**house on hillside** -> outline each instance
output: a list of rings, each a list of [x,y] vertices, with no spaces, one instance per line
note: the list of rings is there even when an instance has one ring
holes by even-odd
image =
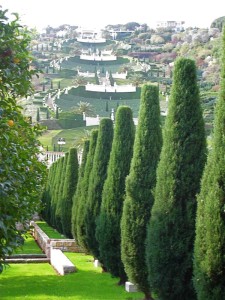
[[[175,31],[180,31],[184,30],[184,27],[185,21],[157,21],[156,28],[166,28],[171,29]]]

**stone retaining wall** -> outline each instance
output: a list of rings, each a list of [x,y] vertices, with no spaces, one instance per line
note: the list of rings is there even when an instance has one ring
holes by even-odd
[[[30,225],[33,226],[33,235],[35,239],[48,258],[50,257],[50,250],[51,248],[56,249],[60,249],[61,251],[72,252],[77,252],[81,253],[84,252],[82,248],[78,246],[75,240],[73,239],[50,239],[41,229],[33,220]]]
[[[50,239],[41,229],[34,221],[31,221],[30,225],[33,226],[33,234],[34,238],[37,242],[40,247],[49,259],[50,255]]]

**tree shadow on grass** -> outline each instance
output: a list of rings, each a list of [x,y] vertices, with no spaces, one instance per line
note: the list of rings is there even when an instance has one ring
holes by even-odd
[[[50,265],[38,265],[28,264],[23,266],[13,265],[10,267],[1,275],[0,280],[1,299],[24,299],[34,300],[32,299],[41,300],[59,299],[90,300],[115,300],[119,299],[124,300],[136,300],[143,299],[143,293],[136,293],[133,295],[128,295],[124,288],[116,286],[118,278],[112,278],[109,273],[100,273],[99,271],[91,270],[79,270],[75,273],[70,274],[63,276],[57,275]]]

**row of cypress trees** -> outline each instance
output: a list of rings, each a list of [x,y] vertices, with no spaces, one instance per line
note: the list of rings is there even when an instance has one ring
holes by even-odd
[[[190,59],[180,58],[174,63],[173,82],[166,121],[162,132],[160,121],[159,96],[158,86],[146,85],[142,87],[139,121],[136,131],[133,121],[131,108],[122,105],[117,110],[114,130],[111,119],[101,119],[99,129],[92,131],[90,142],[85,143],[82,161],[76,186],[73,192],[72,201],[65,201],[67,209],[71,208],[72,235],[85,250],[101,261],[103,267],[113,275],[120,278],[120,284],[129,278],[145,295],[145,299],[152,299],[155,292],[160,299],[214,299],[225,299],[225,258],[224,170],[224,140],[225,108],[224,104],[225,94],[225,57],[224,55],[220,96],[216,110],[213,146],[206,164],[207,154],[204,125],[197,82],[195,62]],[[59,217],[63,229],[62,214],[57,214],[57,194],[62,194],[61,199],[66,199],[66,188],[58,187],[56,178],[63,174],[59,171],[69,158],[69,153],[62,160],[53,165],[49,175],[49,181],[45,193],[45,201],[48,205],[45,213],[56,226]],[[223,38],[223,52],[225,52],[225,32]],[[48,196],[52,195],[51,203]]]
[[[144,293],[149,297],[149,287],[147,266],[145,262],[145,242],[147,233],[146,228],[149,221],[151,208],[153,204],[153,192],[156,181],[156,171],[162,144],[162,138],[159,101],[159,91],[156,85],[144,85],[142,89],[139,117],[139,123],[135,133],[132,111],[128,106],[121,106],[117,109],[114,130],[111,119],[102,119],[98,130],[92,131],[89,151],[87,155],[85,168],[83,177],[78,180],[77,190],[73,200],[72,223],[72,232],[79,245],[83,247],[85,251],[101,261],[103,267],[114,276],[120,278],[119,284],[123,284],[128,278],[135,282]]]
[[[72,238],[71,227],[71,223],[72,201],[74,193],[76,189],[78,178],[78,157],[76,148],[71,148],[65,155],[53,163],[49,170],[48,174],[48,178],[45,189],[42,196],[42,201],[43,205],[42,216],[52,227],[56,228],[61,233],[70,238]]]

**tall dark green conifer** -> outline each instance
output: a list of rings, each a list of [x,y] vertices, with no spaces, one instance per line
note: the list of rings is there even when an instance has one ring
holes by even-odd
[[[149,286],[147,266],[145,260],[145,251],[146,253],[145,243],[147,231],[146,229],[149,221],[151,209],[154,201],[153,192],[156,182],[156,171],[162,144],[162,136],[160,120],[159,93],[157,86],[149,85],[145,85],[142,89],[140,107],[137,130],[135,135],[134,150],[129,176],[126,181],[126,195],[121,223],[121,242],[122,260],[129,280],[137,285],[141,291],[145,293],[145,299],[152,299]]]
[[[120,278],[120,283],[125,282],[126,276],[121,258],[121,237],[120,224],[121,220],[123,203],[125,194],[125,179],[129,172],[131,159],[133,153],[134,131],[134,126],[132,112],[130,108],[125,106],[120,106],[117,111],[116,115],[115,128],[109,163],[107,173],[107,177],[104,184],[103,190],[101,207],[96,229],[96,237],[99,244],[100,260],[106,268],[112,275]]]
[[[61,217],[62,227],[64,235],[70,238],[72,237],[71,231],[71,227],[72,205],[72,200],[76,189],[78,178],[78,164],[77,149],[75,148],[70,148],[66,166],[65,180],[63,188],[63,199],[61,213]]]
[[[113,124],[112,120],[107,118],[103,118],[100,122],[98,138],[95,152],[92,171],[90,176],[88,192],[88,201],[85,214],[86,220],[86,241],[88,249],[93,256],[98,257],[99,255],[98,245],[97,241],[95,237],[96,225],[96,220],[100,212],[100,208],[102,196],[102,191],[104,183],[107,173],[107,168],[110,155],[113,137]]]
[[[55,217],[57,202],[58,201],[57,196],[58,196],[57,193],[60,177],[60,163],[58,160],[54,162],[51,167],[52,169],[52,180],[50,184],[51,203],[51,226],[55,228],[56,226]]]
[[[194,61],[184,58],[179,58],[175,63],[173,81],[168,113],[163,133],[163,145],[159,163],[157,170],[157,181],[155,193],[155,201],[152,208],[149,228],[147,240],[147,262],[148,266],[150,283],[153,289],[157,292],[160,299],[186,300],[195,299],[195,296],[192,279],[193,266],[193,248],[195,232],[196,196],[200,188],[200,182],[206,158],[206,146],[204,124],[200,103],[196,72],[196,67]]]
[[[44,207],[45,211],[44,213],[43,211],[43,216],[47,216],[46,217],[45,219],[48,224],[51,225],[51,204],[52,190],[54,175],[55,166],[57,166],[53,163],[50,167],[48,172],[48,176],[46,186],[46,197],[45,204],[46,202],[46,207]]]
[[[60,173],[60,177],[58,193],[58,200],[56,204],[55,217],[55,223],[57,230],[61,233],[63,233],[62,222],[61,218],[62,214],[63,196],[63,190],[66,176],[66,172],[67,162],[69,154],[67,151],[63,159],[63,165]]]
[[[194,250],[194,283],[198,300],[220,300],[225,299],[225,154],[225,80],[225,28],[224,26],[222,38],[222,63],[219,100],[216,105],[213,142],[211,151],[208,158],[201,185],[201,190],[197,200],[196,236]]]
[[[114,82],[115,83],[113,76],[112,75],[111,69],[109,73],[109,77],[110,85],[113,86],[114,86]]]
[[[86,241],[86,222],[85,213],[87,206],[87,201],[89,182],[93,166],[93,162],[96,146],[98,135],[98,129],[93,129],[91,133],[89,151],[87,157],[87,161],[85,166],[84,175],[81,184],[81,189],[80,198],[78,199],[79,203],[79,205],[77,215],[76,227],[77,236],[76,236],[78,244],[88,253],[88,249]]]
[[[59,213],[59,207],[61,207],[62,200],[61,202],[62,196],[62,187],[64,184],[65,177],[66,163],[66,158],[68,155],[68,153],[67,152],[67,156],[61,157],[57,160],[60,161],[59,174],[59,178],[57,188],[56,190],[57,198],[56,206],[55,211],[55,226],[57,230],[61,233],[63,233],[61,219],[61,209]]]
[[[38,107],[37,112],[36,121],[39,122],[40,120],[40,109]]]
[[[81,187],[84,174],[87,157],[89,151],[89,147],[90,141],[88,140],[87,139],[84,143],[82,154],[82,158],[81,165],[80,165],[78,178],[77,187],[75,193],[73,197],[72,214],[72,222],[71,220],[72,226],[71,231],[74,239],[77,240],[77,216],[79,209],[79,202],[81,194]]]
[[[56,110],[56,119],[59,119],[59,107],[57,105]]]

